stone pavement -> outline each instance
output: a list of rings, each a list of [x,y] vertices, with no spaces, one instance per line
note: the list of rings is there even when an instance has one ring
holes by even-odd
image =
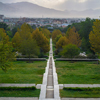
[[[1,97],[0,100],[39,100],[38,97]],[[61,100],[100,100],[100,98],[61,98]],[[48,100],[49,100],[49,99],[48,98]]]
[[[0,100],[38,100],[38,97],[0,97]]]
[[[60,100],[100,100],[100,98],[63,98]]]
[[[28,87],[37,86],[35,84],[0,84],[0,87]]]
[[[90,87],[91,88],[100,87],[100,84],[59,84],[59,88],[62,89],[65,87],[67,88],[68,87],[73,87],[76,88],[74,87],[86,88]]]

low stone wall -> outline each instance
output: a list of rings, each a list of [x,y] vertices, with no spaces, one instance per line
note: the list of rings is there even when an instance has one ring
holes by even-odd
[[[29,58],[31,59],[27,58],[16,58],[17,61],[46,61],[48,59],[44,58]]]
[[[67,58],[56,58],[56,61],[100,61],[100,59],[83,59],[79,58],[81,59],[77,58],[71,58],[73,59]]]

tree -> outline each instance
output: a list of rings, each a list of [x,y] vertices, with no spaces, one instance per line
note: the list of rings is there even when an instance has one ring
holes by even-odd
[[[16,51],[18,51],[20,48],[21,42],[21,38],[19,33],[17,32],[16,32],[12,40],[12,44]]]
[[[4,30],[5,29],[0,29],[0,67],[1,67],[3,71],[7,71],[8,66],[9,67],[11,67],[12,63],[11,65],[11,61],[14,60],[11,58],[14,58],[14,52],[12,52],[13,49],[11,43],[9,42],[9,38],[6,34]]]
[[[14,36],[17,31],[17,27],[14,27],[12,30],[12,36]]]
[[[8,26],[6,23],[0,22],[0,28],[4,28],[2,29],[7,30]]]
[[[21,26],[20,30],[18,27],[18,30],[15,34],[12,40],[13,46],[15,49],[16,50],[18,51],[20,48],[21,43],[25,40],[31,39],[32,37],[32,33],[31,33],[33,29],[27,24],[25,23]]]
[[[81,39],[84,38],[84,41],[81,41],[85,43],[83,43],[82,43],[81,47],[83,48],[80,48],[84,51],[85,49],[85,52],[93,52],[91,49],[91,45],[89,41],[89,35],[92,30],[93,22],[96,20],[93,19],[92,21],[90,18],[86,18],[86,20],[85,21],[80,23],[81,27],[78,33],[80,34]],[[85,47],[84,45],[85,44]]]
[[[68,58],[72,58],[78,55],[79,55],[79,49],[76,45],[72,44],[69,44],[63,47],[63,52],[62,50],[61,55],[63,55],[63,56]]]
[[[46,35],[46,38],[50,39],[51,35],[50,31],[48,29],[42,28],[41,30],[44,35],[45,37]]]
[[[43,53],[49,52],[50,47],[49,46],[49,41],[46,37],[45,35],[44,37],[44,35],[41,30],[40,32],[38,28],[34,31],[33,30],[32,37],[35,41],[36,39],[37,44],[40,48],[41,52],[45,52]]]
[[[57,35],[54,41],[54,43],[55,45],[62,36],[62,34],[58,34],[60,35]]]
[[[71,44],[74,44],[78,46],[79,48],[81,44],[81,40],[79,35],[74,26],[73,28],[69,28],[67,32],[66,31],[66,36]]]
[[[20,52],[23,54],[28,55],[28,56],[30,60],[30,56],[33,55],[38,55],[39,53],[39,47],[37,45],[36,41],[32,39],[27,39],[29,40],[24,40],[21,44],[20,48]]]
[[[93,31],[90,32],[89,36],[90,42],[92,47],[90,48],[95,52],[100,53],[100,20],[96,20],[93,24]]]
[[[61,52],[63,48],[63,46],[67,45],[69,42],[69,40],[64,36],[62,36],[58,41],[57,43],[56,41],[56,49],[55,53],[58,54],[60,53],[58,52]]]
[[[64,46],[68,44],[69,44],[69,40],[64,36],[62,36],[58,41],[56,44],[56,48],[58,49],[62,49],[63,47]]]
[[[19,27],[17,32],[20,34],[21,40],[21,41],[29,39],[31,37],[32,29],[28,24],[24,23],[19,30]]]
[[[52,36],[53,42],[57,36],[58,35],[62,34],[60,30],[55,30],[52,32]]]

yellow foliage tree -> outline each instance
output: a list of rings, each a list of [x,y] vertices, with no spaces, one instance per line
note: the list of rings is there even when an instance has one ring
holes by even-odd
[[[63,35],[62,34],[60,30],[55,30],[52,32],[52,36],[53,42],[57,36],[57,35],[61,35],[59,34]]]
[[[92,47],[90,48],[95,52],[100,53],[100,20],[96,20],[94,23],[93,27],[93,31],[90,32],[89,36],[90,42]]]
[[[81,40],[79,35],[74,26],[73,28],[69,28],[67,32],[66,33],[66,37],[68,38],[69,42],[69,43],[77,45],[78,48],[81,44]]]
[[[32,30],[31,28],[28,24],[24,23],[21,27],[19,30],[18,28],[18,30],[15,34],[12,40],[13,46],[17,51],[20,47],[21,43],[25,40],[32,39],[32,32],[31,34]]]
[[[14,52],[12,52],[12,48],[13,50],[11,43],[9,41],[9,36],[6,35],[8,34],[6,34],[4,29],[0,28],[0,68],[1,66],[2,70],[7,71],[7,67],[11,67],[12,65],[10,61],[12,61],[12,58],[14,58]]]
[[[62,47],[66,45],[69,44],[69,40],[64,36],[62,36],[58,41],[56,44],[56,48],[59,49],[60,48],[64,48]]]
[[[17,50],[19,49],[21,42],[21,38],[19,33],[17,32],[16,32],[12,40],[13,47]]]
[[[41,49],[41,51],[42,49],[44,53],[48,52],[50,48],[49,45],[49,41],[46,37],[45,35],[44,37],[44,35],[41,30],[40,32],[38,28],[34,31],[33,30],[32,37],[35,41],[36,39],[37,44]]]
[[[44,35],[49,39],[50,39],[51,35],[50,31],[48,29],[42,28],[41,30]]]

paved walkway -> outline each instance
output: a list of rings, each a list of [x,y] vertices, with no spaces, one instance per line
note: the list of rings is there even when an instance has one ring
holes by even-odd
[[[95,87],[100,87],[100,84],[64,84],[63,87],[85,87],[83,88],[88,87],[92,87],[90,88]]]
[[[37,86],[35,84],[0,84],[0,87],[28,87]]]
[[[63,98],[60,100],[100,100],[100,98]]]
[[[27,97],[1,97],[0,100],[38,100],[38,97],[29,97],[31,98]]]
[[[52,58],[51,56],[49,63],[49,67],[48,71],[49,69],[48,74],[47,85],[46,94],[46,98],[54,98],[54,89],[53,84],[54,86],[53,81],[53,73],[52,62]]]

